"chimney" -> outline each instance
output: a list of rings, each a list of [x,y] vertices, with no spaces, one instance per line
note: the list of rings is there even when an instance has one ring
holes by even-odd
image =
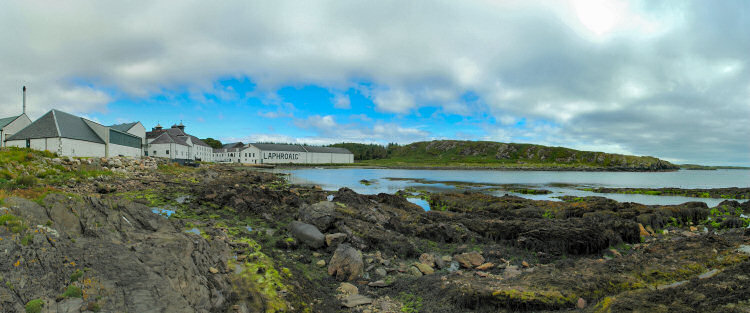
[[[25,114],[26,110],[26,86],[23,86],[22,91],[23,89],[23,114]]]
[[[177,128],[181,130],[184,131],[185,127],[182,122],[181,120],[180,123],[181,124],[176,125],[176,129]]]

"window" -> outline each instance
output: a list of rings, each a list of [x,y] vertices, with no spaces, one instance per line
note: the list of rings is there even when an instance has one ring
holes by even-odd
[[[154,157],[156,154],[157,156],[157,152],[155,149],[153,152]]]
[[[26,148],[30,148],[30,139],[26,139]]]
[[[145,151],[145,156],[148,156],[148,151]]]
[[[169,155],[169,150],[166,150],[166,154]]]

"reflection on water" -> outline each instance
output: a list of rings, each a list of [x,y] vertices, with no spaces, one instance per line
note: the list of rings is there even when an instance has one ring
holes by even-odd
[[[430,210],[430,206],[428,202],[425,200],[417,198],[407,198],[407,201],[418,205],[424,209],[425,211],[429,211]]]
[[[308,169],[278,169],[273,172],[291,174],[289,178],[291,183],[320,185],[324,190],[336,190],[342,187],[347,187],[361,194],[393,193],[410,187],[435,192],[469,189],[481,191],[495,195],[511,194],[526,198],[542,200],[560,200],[554,197],[567,196],[602,196],[622,202],[635,202],[649,205],[658,204],[662,205],[677,204],[692,201],[702,201],[713,207],[724,199],[715,199],[669,196],[656,196],[637,194],[611,194],[595,193],[578,189],[584,187],[611,187],[656,188],[670,187],[690,189],[701,188],[750,187],[750,170],[689,171],[685,170],[670,172],[567,172],[545,171],[502,171],[480,170],[415,170],[393,169],[335,168],[310,168]],[[541,195],[519,194],[507,191],[478,186],[459,186],[449,183],[427,183],[410,180],[394,180],[385,178],[399,178],[418,179],[437,182],[459,182],[498,185],[510,184],[553,191],[549,194]],[[361,184],[361,180],[371,181],[371,184]]]
[[[153,213],[162,215],[166,217],[170,217],[171,215],[175,213],[175,210],[170,209],[166,209],[154,207],[152,210]]]

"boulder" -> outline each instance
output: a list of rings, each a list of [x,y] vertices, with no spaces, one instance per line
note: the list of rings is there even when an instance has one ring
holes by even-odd
[[[421,273],[425,275],[429,275],[434,273],[434,269],[430,266],[426,264],[422,263],[414,263],[414,266],[418,268]]]
[[[293,221],[293,222],[289,224],[289,229],[293,237],[298,240],[313,248],[319,248],[324,246],[325,240],[325,236],[313,225],[297,221]]]
[[[354,285],[350,283],[344,282],[343,281],[337,289],[337,292],[344,295],[354,295],[359,294],[359,292],[358,288]]]
[[[337,246],[345,241],[347,237],[347,235],[343,233],[333,233],[335,234],[331,234],[325,235],[325,241],[327,246]]]
[[[364,263],[362,257],[362,253],[358,250],[346,244],[342,244],[337,247],[329,263],[328,274],[336,277],[337,280],[353,280],[359,277],[363,273],[364,267]]]
[[[328,201],[324,201],[309,205],[303,205],[299,211],[299,219],[304,222],[314,225],[323,231],[329,229],[335,221],[335,212],[336,204]]]
[[[473,268],[482,265],[485,260],[483,256],[475,251],[471,251],[473,252],[464,253],[454,256],[454,260],[458,262],[462,267],[467,268]]]
[[[342,304],[347,307],[352,308],[361,305],[370,304],[374,301],[372,299],[362,295],[351,295],[343,299],[342,300]]]
[[[424,253],[421,256],[420,254],[419,261],[422,263],[431,267],[435,267],[435,258],[432,254]]]

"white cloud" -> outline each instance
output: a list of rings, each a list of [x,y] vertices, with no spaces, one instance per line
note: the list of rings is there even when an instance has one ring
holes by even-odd
[[[344,109],[349,109],[351,108],[351,104],[349,96],[344,94],[336,94],[332,100],[333,103],[335,108]]]
[[[265,111],[267,117],[295,112],[272,95],[281,86],[312,84],[331,90],[355,90],[374,101],[377,111],[405,116],[424,106],[438,106],[445,112],[469,116],[489,113],[505,123],[508,116],[550,120],[574,143],[587,143],[673,157],[748,163],[746,137],[750,130],[750,103],[746,91],[750,82],[750,36],[744,1],[692,1],[670,2],[605,0],[587,1],[386,1],[370,2],[286,1],[258,2],[236,1],[172,1],[101,2],[97,1],[63,2],[3,1],[0,5],[0,117],[20,113],[21,85],[29,85],[29,112],[33,119],[53,107],[73,113],[106,112],[108,103],[119,98],[141,98],[177,89],[200,99],[206,92],[224,99],[242,99],[255,96],[281,109]],[[230,78],[249,79],[258,86],[253,94],[238,96],[235,91],[218,88],[216,81]],[[341,125],[349,138],[373,136],[373,131]],[[657,134],[652,143],[632,140],[632,131]],[[350,108],[351,100],[341,94],[332,100],[336,108]],[[460,97],[473,92],[479,100],[467,105]],[[402,136],[419,136],[419,130],[404,126]],[[701,145],[702,139],[719,140],[709,149]],[[680,138],[679,144],[664,138]]]

